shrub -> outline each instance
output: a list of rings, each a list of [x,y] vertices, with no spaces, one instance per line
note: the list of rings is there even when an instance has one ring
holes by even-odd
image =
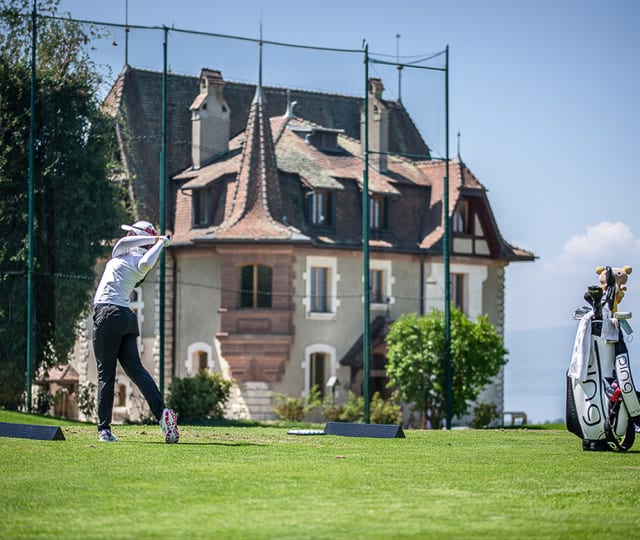
[[[207,370],[203,370],[193,377],[174,378],[169,387],[169,395],[167,401],[168,406],[174,409],[182,422],[200,422],[208,420],[222,419],[224,411],[224,405],[229,398],[232,385],[231,381],[225,380],[219,373],[211,373]]]
[[[276,402],[273,411],[276,416],[281,419],[296,422],[300,422],[303,418],[305,413],[305,409],[302,397],[294,397],[276,393],[272,394]]]
[[[334,404],[333,401],[332,396],[327,396],[323,403],[323,414],[326,420],[332,421],[351,422],[361,420],[364,414],[364,398],[360,396],[356,396],[352,391],[349,391],[347,402],[342,404]]]
[[[496,405],[483,402],[475,406],[473,410],[474,417],[470,424],[470,427],[475,428],[488,428],[492,421],[499,418]]]
[[[329,402],[323,403],[322,411],[324,418],[328,421],[342,421],[340,419],[345,406],[336,404]]]
[[[310,390],[309,395],[304,399],[301,397],[295,397],[277,393],[273,393],[272,396],[276,402],[273,411],[276,416],[281,419],[290,421],[299,422],[303,420],[305,414],[318,407],[322,404],[320,389],[318,385],[314,385]]]
[[[389,400],[383,400],[379,392],[375,392],[372,399],[370,407],[370,421],[374,424],[395,424],[400,422],[402,409],[399,403],[399,395],[398,391],[395,391]]]
[[[307,411],[322,406],[322,394],[319,385],[314,385],[310,390],[309,394],[307,397],[305,407]]]

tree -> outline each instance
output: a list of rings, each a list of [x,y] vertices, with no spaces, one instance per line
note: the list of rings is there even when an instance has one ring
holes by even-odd
[[[109,165],[115,155],[112,121],[101,112],[97,92],[102,78],[84,48],[96,30],[81,27],[73,21],[55,18],[58,0],[44,0],[38,3],[36,70],[36,105],[34,208],[34,370],[65,361],[74,343],[76,322],[90,304],[97,258],[106,255],[106,241],[115,237],[123,215],[118,186],[109,179]],[[28,209],[31,64],[31,3],[27,0],[0,0],[0,226],[3,233],[0,239],[0,404],[16,406],[25,387],[28,247]]]
[[[403,401],[413,404],[415,409],[435,428],[440,428],[446,415],[445,402],[445,373],[444,360],[446,347],[444,312],[433,309],[428,315],[419,317],[414,314],[406,314],[392,324],[386,339],[388,362],[386,367],[390,387],[399,387]],[[479,316],[475,323],[471,321],[458,309],[451,309],[451,325],[452,405],[452,416],[461,416],[467,413],[471,402],[476,400],[480,392],[498,373],[501,367],[506,364],[507,349],[486,316]]]

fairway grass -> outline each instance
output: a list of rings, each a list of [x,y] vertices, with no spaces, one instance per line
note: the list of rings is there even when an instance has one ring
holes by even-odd
[[[307,436],[289,435],[283,427],[208,427],[182,426],[179,445],[164,444],[159,426],[114,426],[118,443],[98,443],[95,426],[0,411],[0,422],[49,423],[62,426],[66,441],[45,441],[0,437],[1,538],[110,538],[319,539],[471,539],[582,538],[640,538],[640,452],[634,449],[626,453],[582,452],[580,440],[565,430],[407,430],[405,439],[379,439],[323,435]]]

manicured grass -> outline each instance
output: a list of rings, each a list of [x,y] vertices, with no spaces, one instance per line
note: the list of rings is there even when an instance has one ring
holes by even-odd
[[[0,437],[0,510],[0,538],[110,538],[322,539],[527,538],[637,538],[640,534],[640,453],[635,448],[626,454],[582,452],[579,438],[561,429],[405,431],[406,439],[384,439],[288,435],[285,427],[181,427],[181,442],[177,445],[163,444],[159,426],[115,426],[120,441],[114,444],[98,443],[95,427],[0,411],[1,422],[32,423],[45,421],[62,426],[66,441],[41,441]]]

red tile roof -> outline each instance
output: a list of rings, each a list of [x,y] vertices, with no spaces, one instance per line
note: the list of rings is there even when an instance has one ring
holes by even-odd
[[[223,223],[218,227],[210,227],[204,230],[176,231],[178,240],[224,240],[275,241],[310,240],[319,245],[357,247],[361,242],[361,193],[363,186],[364,163],[360,151],[360,142],[342,133],[337,134],[338,148],[332,152],[320,150],[308,142],[304,135],[319,126],[301,118],[282,116],[266,120],[264,108],[256,103],[252,108],[246,132],[231,140],[229,153],[197,171],[187,170],[176,176],[175,180],[189,180],[182,186],[184,190],[207,186],[235,174],[235,181],[228,182],[225,206],[227,210]],[[369,192],[402,199],[407,189],[427,190],[429,196],[415,213],[423,216],[411,226],[414,240],[404,237],[402,232],[395,231],[381,237],[371,236],[370,241],[371,248],[423,250],[441,252],[444,232],[443,195],[446,162],[441,160],[415,160],[395,155],[388,155],[388,172],[382,173],[370,165],[368,180]],[[358,192],[350,196],[353,204],[357,204],[357,211],[345,214],[345,224],[331,232],[313,234],[305,229],[304,217],[298,220],[286,218],[281,189],[282,174],[298,178],[302,189],[335,191],[341,198],[354,188]],[[462,161],[449,161],[449,216],[451,216],[461,195],[473,192],[485,201],[494,230],[500,235],[487,200],[485,188]],[[533,258],[531,253],[513,248],[500,237],[500,257],[512,260]],[[285,192],[285,200],[292,195]],[[277,133],[274,143],[272,133]]]
[[[222,239],[292,240],[300,231],[285,224],[271,125],[265,110],[264,99],[259,96],[261,89],[259,88],[250,110],[240,164],[236,180],[227,193],[226,214],[222,223],[214,231],[215,238]]]
[[[362,242],[362,195],[364,166],[359,138],[362,98],[291,90],[291,99],[297,101],[295,118],[286,106],[286,89],[264,88],[265,101],[258,100],[249,106],[250,92],[255,93],[255,86],[222,81],[220,73],[209,70],[220,79],[220,89],[231,110],[229,151],[196,171],[185,167],[190,161],[190,135],[189,106],[198,94],[198,77],[169,76],[168,172],[183,171],[172,176],[174,190],[168,206],[169,222],[177,242],[211,241],[309,241],[317,245],[358,249]],[[372,246],[380,249],[441,252],[445,215],[451,216],[460,196],[472,194],[486,206],[485,214],[492,224],[500,258],[511,260],[534,258],[533,254],[512,247],[501,237],[491,211],[484,187],[462,162],[449,162],[449,206],[447,214],[442,213],[445,162],[430,159],[427,148],[401,103],[382,100],[389,111],[389,140],[388,171],[381,172],[369,166],[368,192],[387,196],[394,220],[388,231],[377,231],[371,239]],[[123,144],[128,148],[141,212],[151,216],[157,213],[159,121],[158,107],[162,75],[127,67],[123,70],[104,103],[105,109],[125,120],[128,138]],[[306,194],[319,189],[335,192],[337,203],[335,221],[328,229],[316,230],[309,224]],[[192,228],[191,190],[215,185],[220,209],[212,225],[205,228]],[[316,148],[303,135],[315,130],[336,134],[338,144],[336,151]],[[425,159],[404,157],[400,154],[424,155]]]
[[[154,222],[159,222],[158,184],[160,175],[160,153],[162,138],[161,122],[162,92],[162,73],[124,66],[104,102],[104,110],[119,121],[124,138],[123,145],[126,150],[130,177],[134,179],[135,198],[138,212]],[[283,114],[289,101],[297,103],[295,111],[298,116],[332,129],[340,129],[356,140],[360,132],[360,111],[364,101],[363,97],[321,92],[264,86],[267,117],[278,117]],[[171,178],[191,164],[191,121],[189,108],[199,93],[200,76],[188,76],[169,73],[167,80],[167,174]],[[424,155],[430,155],[428,148],[404,107],[392,101],[384,101],[389,110],[390,151]],[[257,85],[228,81],[220,88],[230,109],[230,138],[234,138],[246,130],[248,114]],[[167,196],[167,223],[170,230],[176,217],[173,213],[175,191]],[[204,70],[215,79],[222,76],[214,70]],[[273,130],[276,140],[279,131]]]

